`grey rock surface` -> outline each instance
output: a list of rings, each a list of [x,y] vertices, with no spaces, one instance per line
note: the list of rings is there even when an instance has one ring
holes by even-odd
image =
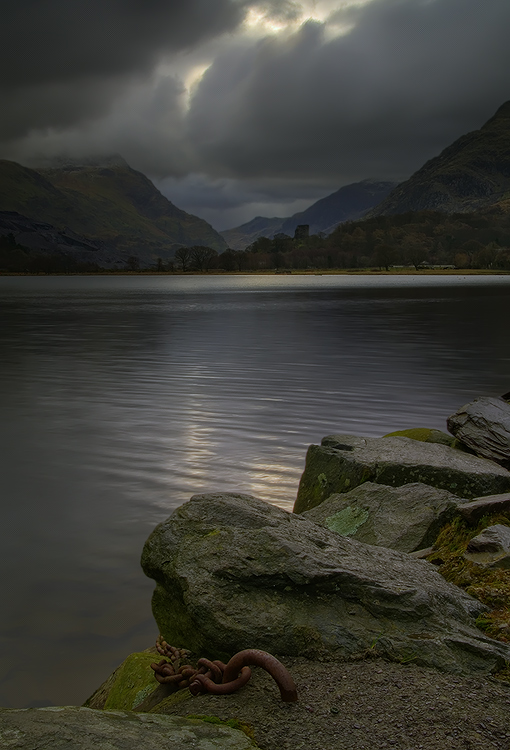
[[[179,750],[186,747],[202,750],[249,750],[258,747],[243,732],[229,727],[175,716],[159,716],[116,711],[104,711],[74,707],[52,707],[25,709],[0,709],[0,747],[12,750],[99,750]]]
[[[461,504],[457,507],[457,511],[461,514],[464,519],[473,525],[477,524],[480,519],[485,515],[498,513],[505,514],[510,514],[510,493],[503,493],[505,494],[493,495],[476,499],[468,503]]]
[[[460,499],[446,491],[420,483],[413,483],[395,487],[370,482],[366,482],[348,493],[334,494],[313,509],[302,513],[306,518],[342,535],[365,543],[389,548],[404,552],[411,552],[430,546],[435,540],[442,526],[453,518]]]
[[[445,490],[459,497],[467,499],[510,491],[510,472],[493,462],[440,444],[426,443],[402,437],[364,438],[342,435],[332,435],[324,438],[320,446],[313,445],[308,448],[305,468],[299,487],[294,512],[299,513],[317,506],[333,493],[345,493],[368,481],[393,486],[419,482]]]
[[[464,406],[448,418],[447,423],[448,430],[459,440],[470,448],[478,455],[496,462],[510,469],[510,404],[502,398],[480,397]]]
[[[155,529],[145,544],[141,563],[146,574],[158,582],[153,597],[153,612],[161,633],[169,643],[214,658],[225,658],[244,648],[258,648],[277,654],[341,660],[367,652],[459,673],[489,673],[510,658],[510,646],[491,640],[474,627],[474,618],[486,608],[454,585],[447,583],[430,563],[385,548],[362,544],[248,495],[206,494],[195,496]]]
[[[486,528],[468,543],[464,557],[468,560],[475,563],[492,567],[497,567],[510,568],[510,527],[501,524],[497,524]]]
[[[254,740],[266,750],[439,750],[508,750],[510,698],[508,685],[490,678],[444,674],[418,666],[413,661],[403,665],[380,659],[370,659],[353,662],[319,662],[297,657],[281,657],[298,687],[299,700],[295,703],[283,703],[269,675],[261,670],[254,669],[251,680],[245,688],[229,696],[221,697],[206,694],[171,704],[164,702],[155,708],[156,712],[186,715],[190,713],[216,715],[225,720],[233,718],[247,722],[254,728]]]

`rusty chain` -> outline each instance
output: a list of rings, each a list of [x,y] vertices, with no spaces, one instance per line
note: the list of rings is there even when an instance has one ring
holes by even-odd
[[[218,695],[230,694],[242,687],[248,682],[251,676],[250,666],[259,666],[271,675],[279,687],[282,700],[286,702],[297,701],[297,693],[295,685],[287,669],[273,656],[267,652],[255,649],[243,650],[232,657],[227,664],[217,660],[211,661],[204,658],[199,659],[195,668],[188,664],[180,663],[190,655],[189,651],[171,646],[160,635],[156,642],[156,647],[160,655],[164,657],[161,661],[150,665],[154,671],[156,680],[161,684],[174,684],[177,689],[188,687],[193,695],[206,692]]]

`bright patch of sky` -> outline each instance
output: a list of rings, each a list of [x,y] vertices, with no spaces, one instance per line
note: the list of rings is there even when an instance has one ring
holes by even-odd
[[[244,22],[235,32],[205,43],[202,47],[196,48],[189,54],[184,53],[170,62],[163,62],[159,67],[159,73],[163,76],[173,75],[181,81],[185,89],[183,104],[188,109],[194,93],[207,70],[211,67],[217,54],[224,53],[226,48],[246,43],[250,44],[269,36],[289,35],[297,32],[302,25],[308,21],[313,21],[324,25],[324,42],[349,33],[355,26],[355,22],[349,12],[375,1],[376,0],[307,0],[300,2],[285,1],[274,6],[269,3],[251,6],[248,10]]]

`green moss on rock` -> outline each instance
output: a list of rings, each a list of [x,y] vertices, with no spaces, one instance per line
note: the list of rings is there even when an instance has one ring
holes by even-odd
[[[160,632],[168,643],[177,648],[185,648],[204,657],[206,644],[196,624],[190,616],[184,603],[177,594],[171,598],[159,583],[154,590],[152,601],[152,611]],[[217,656],[214,658],[222,658]]]
[[[456,442],[454,437],[437,429],[429,428],[412,428],[408,429],[391,432],[383,437],[406,437],[421,442],[442,444],[451,447]]]
[[[235,719],[222,720],[221,718],[213,715],[190,714],[185,717],[188,719],[196,719],[216,725],[228,726],[229,727],[241,731],[254,741],[254,730],[251,724]]]
[[[158,685],[154,677],[154,672],[149,665],[157,659],[153,653],[141,652],[130,654],[116,671],[114,680],[103,708],[110,710],[132,710],[144,700]]]
[[[510,517],[500,514],[483,516],[475,529],[463,519],[456,518],[444,527],[438,537],[435,545],[436,549],[427,559],[439,566],[437,570],[449,581],[464,589],[469,594],[479,600],[488,607],[490,611],[480,614],[477,620],[477,626],[489,636],[510,644],[510,570],[498,568],[487,568],[466,560],[464,556],[469,541],[489,526],[497,524],[510,525]]]
[[[185,688],[177,691],[174,693],[166,697],[151,709],[148,712],[157,714],[161,713],[163,714],[167,713],[170,707],[194,699],[188,688]]]

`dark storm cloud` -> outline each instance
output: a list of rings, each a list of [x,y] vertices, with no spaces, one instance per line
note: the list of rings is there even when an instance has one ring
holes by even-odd
[[[234,28],[243,17],[243,3],[231,0],[119,0],[3,0],[0,29],[0,82],[6,87],[53,83],[81,78],[115,76],[149,69],[163,51],[182,49],[224,31]]]
[[[149,74],[162,56],[193,46],[218,34],[234,29],[243,18],[246,3],[242,0],[116,0],[3,0],[0,27],[0,94],[2,98],[2,118],[0,136],[6,138],[19,137],[36,129],[47,128],[64,128],[72,124],[89,120],[108,110],[112,103],[123,94],[133,79]]]
[[[510,47],[507,40],[510,23],[510,3],[506,0],[373,0],[362,6],[342,7],[342,0],[318,0],[316,11],[323,19],[325,6],[332,12],[325,22],[309,21],[276,34],[269,33],[270,27],[298,22],[314,4],[309,0],[3,0],[0,30],[0,156],[35,165],[40,157],[64,154],[79,156],[120,152],[134,166],[165,185],[174,203],[208,217],[221,227],[245,221],[257,213],[285,215],[350,182],[369,177],[403,179],[463,133],[480,126],[509,96]],[[241,25],[250,8],[252,26]],[[201,70],[211,65],[197,84]]]
[[[217,58],[200,83],[189,114],[189,132],[198,153],[211,173],[235,177],[272,176],[336,178],[340,183],[369,176],[404,177],[468,129],[479,127],[503,101],[510,98],[510,48],[507,31],[510,26],[510,3],[494,0],[378,0],[365,6],[337,12],[331,21],[354,25],[350,32],[335,38],[327,37],[328,25],[308,21],[294,36],[270,37],[248,48],[240,46]]]

